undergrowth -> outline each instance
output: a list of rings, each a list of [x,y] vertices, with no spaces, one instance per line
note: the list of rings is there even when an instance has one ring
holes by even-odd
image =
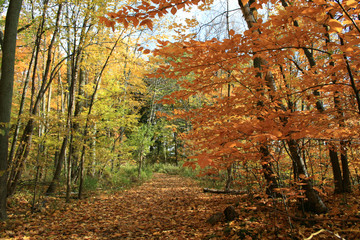
[[[221,171],[217,174],[211,175],[206,175],[204,176],[200,173],[202,172],[200,168],[198,167],[194,169],[187,167],[183,167],[183,163],[182,162],[177,165],[171,164],[157,163],[153,165],[152,164],[152,168],[153,172],[163,173],[171,175],[179,175],[185,177],[191,178],[198,181],[198,182],[201,187],[208,188],[223,189],[225,185],[226,178],[225,171]]]

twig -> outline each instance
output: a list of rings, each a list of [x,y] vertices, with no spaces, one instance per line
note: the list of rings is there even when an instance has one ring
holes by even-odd
[[[317,232],[310,235],[310,237],[303,239],[305,240],[309,240],[311,239],[315,236],[323,232],[327,232],[331,234],[332,234],[339,239],[346,240],[343,238],[338,234],[325,229],[322,229]]]

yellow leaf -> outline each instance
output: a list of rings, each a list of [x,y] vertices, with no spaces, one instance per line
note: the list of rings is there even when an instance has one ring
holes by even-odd
[[[357,0],[348,0],[347,2],[346,0],[344,4],[347,6],[351,8],[353,8],[357,7],[359,3],[358,2]]]

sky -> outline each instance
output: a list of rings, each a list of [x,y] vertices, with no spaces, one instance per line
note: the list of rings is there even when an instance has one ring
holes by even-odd
[[[195,29],[192,30],[197,33],[200,40],[206,40],[211,39],[215,37],[220,39],[225,37],[227,35],[226,30],[226,19],[227,1],[229,2],[229,21],[230,29],[234,30],[238,33],[243,32],[246,28],[246,24],[243,19],[242,14],[237,1],[233,0],[216,0],[212,5],[210,10],[205,11],[201,11],[194,7],[190,12],[186,12],[182,11],[177,13],[177,21],[182,22],[187,18],[195,18],[199,22],[199,26]]]

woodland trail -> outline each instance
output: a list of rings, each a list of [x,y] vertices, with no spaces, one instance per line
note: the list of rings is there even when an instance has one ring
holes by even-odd
[[[203,239],[212,236],[216,236],[217,225],[212,226],[205,221],[216,212],[224,210],[227,205],[234,204],[236,196],[204,193],[194,180],[178,176],[162,174],[155,174],[153,179],[132,189],[115,194],[105,194],[92,197],[67,205],[51,212],[33,214],[30,218],[25,218],[22,223],[10,221],[14,226],[8,226],[6,235],[19,240],[22,236],[26,239]]]

